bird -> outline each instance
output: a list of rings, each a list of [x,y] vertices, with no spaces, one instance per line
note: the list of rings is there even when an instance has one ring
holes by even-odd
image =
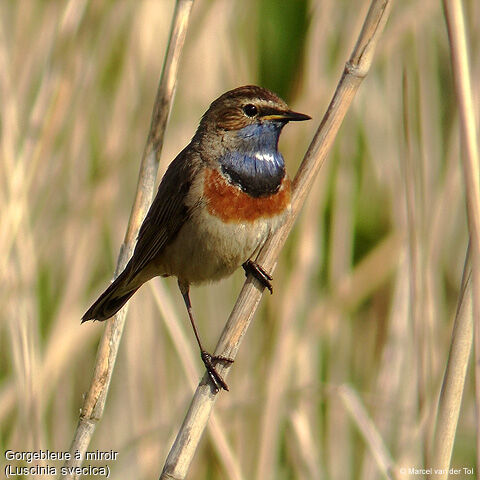
[[[104,321],[115,315],[144,283],[157,276],[176,277],[200,351],[200,355],[216,393],[221,389],[228,390],[228,386],[216,369],[217,362],[233,362],[231,358],[211,355],[204,349],[195,321],[189,294],[190,286],[221,279],[230,275],[240,266],[260,282],[260,288],[267,288],[273,293],[271,275],[253,259],[267,239],[282,225],[290,212],[291,182],[287,174],[283,156],[278,150],[279,135],[287,122],[310,120],[311,116],[291,110],[285,101],[268,89],[254,85],[246,85],[228,91],[212,102],[202,117],[196,132],[190,142],[169,165],[159,185],[157,193],[140,227],[134,252],[124,269],[83,315],[82,323],[88,320]]]

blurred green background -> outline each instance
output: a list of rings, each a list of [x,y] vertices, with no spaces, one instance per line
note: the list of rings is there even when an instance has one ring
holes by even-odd
[[[363,415],[372,421],[397,467],[422,467],[429,459],[437,401],[446,362],[467,242],[467,233],[459,138],[446,29],[440,2],[396,2],[377,51],[372,70],[364,82],[284,250],[275,274],[275,295],[264,297],[228,380],[231,392],[220,396],[215,407],[215,433],[206,432],[191,467],[190,478],[226,479],[384,479],[368,441],[357,427]],[[104,327],[101,323],[80,324],[81,315],[111,279],[127,223],[175,2],[166,0],[72,1],[58,2],[21,0],[0,2],[0,244],[1,256],[0,329],[0,450],[68,450],[94,364],[97,344]],[[244,84],[257,83],[281,94],[295,110],[311,114],[313,121],[285,129],[279,146],[293,177],[333,93],[361,27],[369,2],[282,0],[196,0],[181,64],[176,95],[162,156],[159,174],[188,142],[208,104],[226,90]],[[157,478],[203,370],[175,280],[157,279],[142,288],[132,301],[104,415],[88,450],[118,450],[118,459],[110,464],[113,478]],[[193,290],[192,299],[205,343],[213,348],[244,280],[243,270],[230,279]],[[473,372],[469,372],[451,465],[472,468],[475,454]],[[467,1],[474,89],[480,85],[480,38],[474,22],[480,17],[480,2]]]

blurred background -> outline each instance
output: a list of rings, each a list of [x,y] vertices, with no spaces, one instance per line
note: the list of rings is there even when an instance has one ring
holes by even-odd
[[[230,392],[219,395],[212,420],[193,461],[190,479],[385,479],[358,424],[364,419],[372,421],[397,467],[420,467],[428,460],[439,393],[447,358],[467,243],[467,233],[457,117],[445,23],[440,1],[395,2],[371,71],[361,87],[278,263],[274,281],[274,296],[265,295],[228,379]],[[68,450],[94,366],[97,344],[105,326],[99,322],[80,325],[80,317],[111,279],[128,220],[174,6],[173,0],[63,1],[6,0],[0,3],[0,313],[0,451]],[[279,144],[292,178],[328,105],[363,22],[369,2],[285,0],[199,0],[195,3],[180,68],[177,90],[161,159],[160,176],[174,156],[188,143],[210,102],[228,89],[253,83],[272,89],[287,100],[293,109],[310,114],[314,121],[286,127]],[[132,300],[103,419],[99,422],[89,450],[118,451],[117,461],[110,462],[111,478],[157,478],[203,370],[181,298],[174,279],[156,279],[143,287]],[[204,342],[212,350],[245,279],[242,269],[228,280],[193,289],[192,300]],[[452,462],[454,466],[473,467],[475,454],[473,371],[469,370]],[[466,1],[474,89],[480,86],[480,2]]]

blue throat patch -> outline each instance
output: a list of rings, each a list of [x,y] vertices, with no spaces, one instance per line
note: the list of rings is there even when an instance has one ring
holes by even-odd
[[[277,192],[285,175],[285,168],[284,159],[277,149],[279,136],[284,122],[266,122],[247,126],[237,132],[238,140],[235,150],[229,152],[219,159],[222,171],[232,183],[238,186],[246,193],[256,198],[267,196]]]

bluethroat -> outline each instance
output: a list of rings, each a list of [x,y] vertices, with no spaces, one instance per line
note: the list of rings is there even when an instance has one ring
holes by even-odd
[[[243,86],[227,92],[214,101],[203,116],[196,132],[191,141],[170,164],[160,184],[155,198],[140,228],[134,253],[123,271],[88,310],[82,318],[82,322],[93,319],[103,321],[113,316],[145,282],[156,276],[176,276],[203,360],[216,393],[220,388],[229,389],[214,367],[217,361],[232,362],[228,358],[210,355],[203,347],[195,322],[189,296],[189,286],[230,276],[240,265],[272,293],[271,277],[253,258],[269,236],[273,234],[284,221],[290,210],[291,184],[286,172],[284,160],[277,147],[282,128],[290,121],[301,121],[311,119],[308,115],[292,111],[282,99],[266,89],[256,86]]]

